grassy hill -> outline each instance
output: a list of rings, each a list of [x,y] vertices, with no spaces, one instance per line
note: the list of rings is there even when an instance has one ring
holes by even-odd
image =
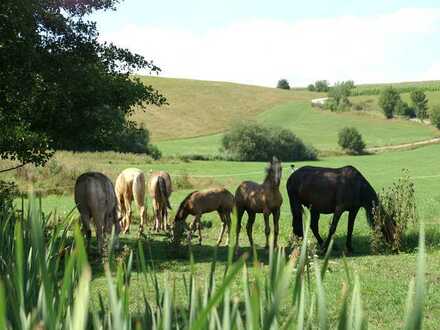
[[[292,92],[280,89],[220,82],[179,79],[151,77],[141,77],[143,82],[156,88],[167,97],[169,105],[161,108],[152,108],[146,112],[138,109],[133,118],[142,123],[150,130],[153,141],[158,141],[207,135],[221,132],[228,128],[233,121],[251,119],[274,106],[291,101],[307,101],[313,98],[320,97],[321,93],[313,93],[306,91]]]
[[[425,125],[404,120],[385,120],[377,105],[377,95],[352,97],[354,103],[366,103],[371,111],[339,113],[333,113],[312,108],[309,103],[311,99],[324,96],[326,94],[297,90],[286,91],[279,89],[237,84],[232,83],[165,78],[151,77],[141,77],[145,84],[150,84],[167,96],[169,105],[160,109],[154,108],[148,111],[138,110],[133,117],[149,129],[154,143],[158,144],[164,155],[193,154],[211,155],[218,152],[223,132],[235,121],[255,120],[265,125],[289,128],[307,143],[311,144],[320,150],[330,151],[339,150],[337,143],[337,133],[340,128],[347,126],[354,126],[361,132],[368,147],[380,146],[412,142],[430,138],[438,135],[438,131]],[[427,92],[431,102],[440,101],[440,92]],[[403,97],[409,99],[408,94]],[[373,87],[379,85],[367,85]]]

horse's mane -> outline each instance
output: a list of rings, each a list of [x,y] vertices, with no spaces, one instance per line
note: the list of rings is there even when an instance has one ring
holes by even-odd
[[[179,207],[177,211],[177,213],[182,209],[188,200],[193,194],[197,192],[197,191],[198,190],[194,191],[188,194],[183,200],[180,204]]]

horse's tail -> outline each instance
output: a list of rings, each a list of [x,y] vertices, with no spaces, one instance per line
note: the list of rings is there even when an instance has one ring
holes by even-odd
[[[165,201],[166,205],[167,208],[171,210],[172,208],[170,204],[167,192],[166,184],[165,180],[162,176],[158,176],[157,181],[156,190],[156,194],[159,194],[161,198],[162,201]]]
[[[138,206],[144,206],[145,200],[145,178],[143,174],[140,174],[135,177],[133,181],[133,196]]]
[[[300,237],[303,237],[303,223],[302,219],[303,211],[303,207],[299,200],[299,198],[295,197],[295,193],[291,188],[290,190],[288,186],[287,192],[288,191],[289,200],[292,216],[292,227],[295,234],[296,235]]]

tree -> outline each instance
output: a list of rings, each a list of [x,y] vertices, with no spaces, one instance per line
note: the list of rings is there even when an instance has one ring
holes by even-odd
[[[95,23],[88,20],[85,16],[97,10],[113,9],[119,0],[66,0],[54,1],[50,0],[28,1],[3,0],[0,4],[0,14],[2,21],[0,28],[0,129],[2,133],[0,137],[0,157],[25,163],[44,164],[51,156],[56,149],[79,150],[118,150],[118,144],[128,131],[138,129],[135,123],[127,119],[134,110],[134,106],[161,105],[166,102],[165,98],[151,86],[146,86],[137,78],[130,75],[134,70],[147,69],[157,73],[161,70],[151,62],[125,49],[118,48],[112,44],[98,42],[98,34]]]
[[[315,90],[315,85],[311,84],[310,83],[307,87],[308,91],[315,91],[316,89]]]
[[[398,115],[410,118],[414,118],[416,116],[414,108],[410,107],[407,102],[403,101],[400,97],[395,107],[395,113]]]
[[[328,92],[329,90],[329,84],[327,80],[319,80],[317,81],[316,81],[314,86],[316,91],[319,92]]]
[[[440,105],[434,105],[430,110],[430,114],[429,112],[430,118],[430,120],[432,124],[433,125],[437,128],[440,129]]]
[[[345,127],[339,131],[338,136],[338,143],[341,147],[341,148],[350,152],[359,154],[363,152],[365,148],[365,143],[363,142],[361,134],[355,128],[351,127]]]
[[[427,112],[428,108],[428,100],[425,93],[423,91],[419,90],[413,90],[410,95],[413,105],[414,106],[417,118],[421,119],[422,121],[427,118],[428,114]]]
[[[277,84],[277,88],[282,89],[289,90],[290,88],[289,82],[285,79],[280,79]]]
[[[397,104],[401,101],[400,96],[398,92],[391,86],[389,86],[382,90],[382,91],[379,97],[379,102],[378,100],[379,105],[382,109],[386,118],[388,119],[393,118]]]
[[[329,91],[329,95],[334,101],[334,107],[333,111],[338,110],[344,110],[350,103],[348,97],[349,97],[351,93],[351,89],[355,87],[352,81],[346,81],[344,82],[340,82],[336,83],[333,87],[331,87]]]

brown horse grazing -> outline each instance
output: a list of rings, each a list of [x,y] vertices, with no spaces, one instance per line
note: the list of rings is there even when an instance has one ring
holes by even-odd
[[[194,219],[190,226],[189,240],[191,240],[192,233],[195,229],[194,227],[196,224],[199,234],[199,244],[201,245],[202,241],[201,228],[201,218],[202,214],[217,211],[223,224],[220,234],[217,241],[217,245],[220,245],[226,228],[227,228],[228,236],[226,245],[228,245],[231,219],[230,216],[234,206],[234,197],[229,191],[223,188],[214,188],[206,190],[200,191],[195,191],[189,194],[181,203],[174,219],[173,234],[173,240],[178,243],[185,227],[185,220],[189,215],[193,215]]]
[[[130,228],[132,211],[131,206],[133,199],[135,200],[139,210],[141,222],[140,223],[139,232],[142,234],[145,220],[146,210],[144,205],[145,195],[145,177],[142,171],[136,168],[128,168],[121,172],[116,179],[115,190],[119,208],[120,216],[123,220],[122,221],[123,232],[127,233]]]
[[[117,203],[113,185],[109,178],[102,173],[92,172],[88,172],[79,176],[76,181],[74,192],[75,203],[80,214],[83,234],[85,234],[87,239],[87,245],[90,245],[91,233],[91,228],[90,224],[92,218],[96,229],[96,235],[98,243],[98,247],[101,254],[104,252],[104,244],[106,233],[111,233],[114,225],[116,238],[117,238],[120,231],[119,219],[117,216]],[[116,239],[116,244],[118,243]]]
[[[289,197],[292,215],[292,224],[294,233],[298,236],[303,237],[302,207],[305,206],[310,209],[311,217],[311,221],[310,226],[318,242],[325,252],[329,244],[332,236],[335,232],[339,219],[343,212],[349,211],[347,239],[346,244],[348,252],[352,252],[352,235],[355,218],[361,206],[365,209],[369,224],[373,226],[373,207],[378,204],[378,198],[376,193],[370,184],[356,168],[349,166],[338,168],[329,168],[306,166],[300,168],[292,173],[287,182],[286,186]],[[333,217],[326,242],[324,242],[319,233],[318,221],[321,214],[330,214],[333,213]]]
[[[150,177],[148,183],[148,190],[152,201],[155,220],[154,229],[156,232],[160,230],[167,230],[168,224],[168,209],[172,209],[169,200],[170,196],[172,192],[172,187],[170,175],[167,172],[161,171],[153,173],[151,172]]]
[[[269,248],[269,239],[270,231],[269,218],[271,213],[273,215],[274,229],[274,247],[277,247],[277,242],[279,230],[280,207],[283,201],[279,188],[282,174],[282,169],[281,162],[274,156],[266,169],[267,173],[264,182],[260,184],[250,181],[243,181],[238,187],[235,193],[235,199],[237,211],[237,221],[236,248],[238,248],[239,240],[239,235],[241,228],[241,221],[245,210],[248,215],[248,221],[246,227],[250,245],[253,246],[252,230],[255,219],[256,213],[263,213],[265,224],[266,248]]]

